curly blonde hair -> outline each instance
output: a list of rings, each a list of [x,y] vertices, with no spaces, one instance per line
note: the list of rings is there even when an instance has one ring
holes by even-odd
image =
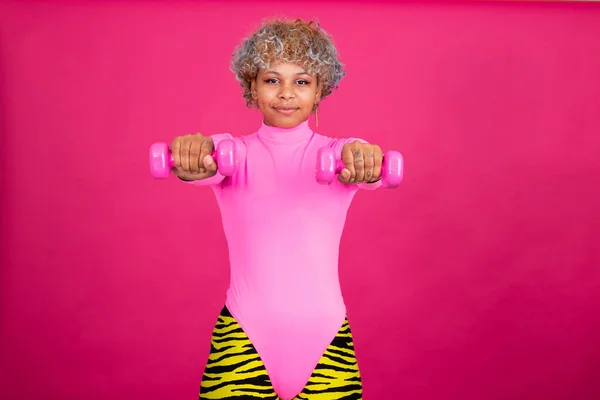
[[[338,58],[338,52],[330,35],[321,28],[318,22],[314,21],[305,22],[299,18],[292,21],[280,20],[274,20],[264,23],[262,27],[241,42],[236,48],[231,61],[231,69],[240,83],[246,104],[250,108],[256,105],[251,92],[251,84],[256,78],[260,70],[280,62],[288,62],[300,65],[310,74],[316,76],[321,86],[321,100],[330,95],[339,83],[346,73],[343,69],[343,65]],[[313,109],[319,108],[317,103]]]

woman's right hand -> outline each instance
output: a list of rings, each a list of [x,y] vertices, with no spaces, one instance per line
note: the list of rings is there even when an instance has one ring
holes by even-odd
[[[206,179],[215,175],[217,171],[217,166],[215,161],[212,156],[214,149],[212,138],[204,136],[199,133],[192,135],[187,135],[176,137],[173,141],[170,148],[175,162],[175,167],[172,172],[182,180],[190,181]]]

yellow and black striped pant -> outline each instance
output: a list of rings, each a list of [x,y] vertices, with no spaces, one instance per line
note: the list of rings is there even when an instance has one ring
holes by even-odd
[[[258,353],[241,327],[232,316],[226,307],[224,307],[214,328],[209,359],[205,368],[200,389],[199,399],[267,399],[278,400],[265,367]],[[295,399],[310,400],[347,400],[362,399],[362,383],[355,354],[352,336],[347,317],[343,325],[322,356],[303,390]]]

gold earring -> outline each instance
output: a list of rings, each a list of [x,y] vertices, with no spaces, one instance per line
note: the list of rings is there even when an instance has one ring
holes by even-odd
[[[318,120],[318,109],[316,110],[315,111],[316,127],[320,126],[319,125]]]

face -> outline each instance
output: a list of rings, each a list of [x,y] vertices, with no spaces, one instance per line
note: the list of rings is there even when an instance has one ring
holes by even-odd
[[[307,120],[311,113],[314,105],[318,103],[320,96],[320,87],[315,76],[310,75],[299,65],[288,63],[282,63],[265,70],[260,71],[256,79],[252,84],[253,97],[263,115],[265,124],[282,128],[292,128]]]

